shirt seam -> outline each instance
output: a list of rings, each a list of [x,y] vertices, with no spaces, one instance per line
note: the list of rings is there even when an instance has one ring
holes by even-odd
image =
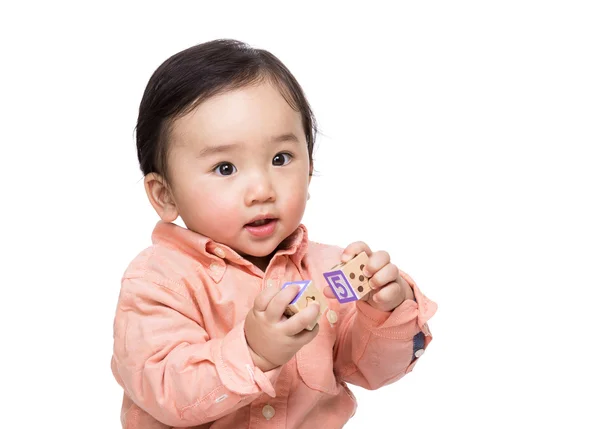
[[[148,267],[149,261],[156,253],[156,247],[152,245],[151,252],[142,262],[142,273],[138,274],[124,275],[122,280],[128,280],[141,279],[146,280],[181,297],[189,303],[193,304],[193,301],[188,297],[182,294],[168,285],[172,284],[180,288],[185,288],[185,285],[176,281],[160,276],[153,272],[149,271]]]

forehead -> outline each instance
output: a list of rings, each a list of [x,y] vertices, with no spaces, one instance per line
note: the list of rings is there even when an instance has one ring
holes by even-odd
[[[175,145],[199,147],[235,143],[262,144],[275,136],[293,132],[300,140],[305,141],[301,114],[290,106],[281,94],[278,88],[267,82],[263,82],[222,93],[209,98],[201,103],[192,111],[175,121],[172,128],[171,137]]]

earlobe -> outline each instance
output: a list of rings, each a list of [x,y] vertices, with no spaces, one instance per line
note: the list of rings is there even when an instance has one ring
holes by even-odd
[[[172,222],[176,220],[179,215],[177,207],[174,201],[170,190],[163,177],[155,173],[148,173],[144,179],[144,185],[149,201],[163,222]]]

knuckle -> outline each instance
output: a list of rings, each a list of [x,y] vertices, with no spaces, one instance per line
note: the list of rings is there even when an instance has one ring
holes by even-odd
[[[380,286],[379,278],[376,274],[369,279],[369,285],[373,288],[379,288]]]
[[[389,263],[390,259],[390,256],[388,252],[380,250],[380,251],[375,252],[374,255],[376,255],[376,259],[380,260],[382,264],[386,264]]]

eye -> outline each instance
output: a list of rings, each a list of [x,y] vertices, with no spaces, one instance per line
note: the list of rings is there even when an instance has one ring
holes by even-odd
[[[224,176],[228,176],[232,174],[237,171],[236,167],[232,164],[228,162],[223,162],[216,166],[213,171],[219,175]]]
[[[273,165],[277,166],[281,166],[286,165],[291,161],[292,157],[292,155],[288,153],[280,153],[276,155],[275,155],[272,161]]]

